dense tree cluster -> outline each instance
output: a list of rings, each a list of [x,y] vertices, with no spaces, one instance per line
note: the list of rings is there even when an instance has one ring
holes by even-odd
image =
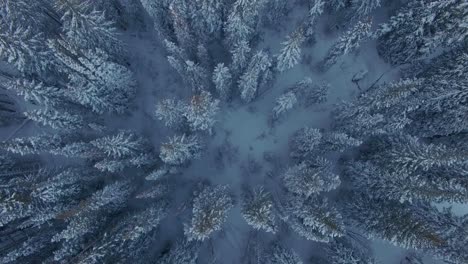
[[[0,263],[225,263],[236,261],[237,252],[225,256],[214,241],[229,241],[231,249],[246,248],[242,263],[285,263],[378,264],[368,245],[375,239],[384,240],[409,252],[401,263],[423,263],[420,255],[454,264],[468,263],[468,216],[456,214],[446,204],[468,203],[468,6],[465,0],[390,1],[380,0],[102,0],[0,0],[0,259]],[[264,153],[265,166],[248,154],[247,164],[234,168],[237,148],[231,144],[224,120],[240,108],[255,116],[264,113],[270,130],[257,137],[258,146],[271,140],[282,153]],[[332,91],[343,73],[341,60],[350,63],[374,46],[383,61],[396,72],[394,80],[374,83],[333,106]],[[299,126],[294,118],[300,110],[310,114],[318,104],[331,114],[328,121],[314,127],[308,122]],[[240,120],[234,125],[243,129],[241,140],[253,129]],[[289,139],[287,147],[277,143],[277,134]],[[300,240],[307,253],[286,242]],[[294,132],[287,135],[274,129],[284,125]],[[146,95],[156,96],[147,114]],[[323,58],[310,51],[315,45],[324,51]],[[221,174],[240,174],[237,179],[223,179]],[[274,92],[278,78],[284,87]],[[278,41],[278,30],[287,32]],[[257,146],[247,146],[248,151],[254,153]],[[263,176],[264,167],[274,168]],[[148,93],[147,87],[157,83],[156,87]],[[244,147],[250,142],[235,142]]]

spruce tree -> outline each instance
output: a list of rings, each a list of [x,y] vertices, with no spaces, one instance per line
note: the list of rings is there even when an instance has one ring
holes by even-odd
[[[242,215],[248,224],[252,227],[257,230],[263,230],[267,232],[275,233],[277,230],[277,225],[275,216],[274,207],[273,201],[270,193],[266,191],[261,187],[254,190],[253,193],[248,193],[244,195],[244,199],[242,207]]]
[[[318,193],[335,189],[339,186],[341,182],[338,175],[334,174],[332,171],[331,163],[327,160],[321,157],[314,160],[306,161],[291,167],[284,173],[283,180],[285,187],[291,192],[308,197]]]
[[[215,68],[213,72],[212,80],[215,85],[215,88],[218,94],[222,100],[226,101],[230,99],[231,98],[232,90],[232,75],[229,68],[225,66],[224,65],[223,63],[219,63]]]
[[[212,133],[212,129],[217,120],[216,119],[216,115],[218,114],[220,101],[218,99],[214,99],[210,93],[206,91],[201,91],[201,92],[192,96],[190,102],[185,110],[184,115],[187,120],[192,131],[206,131],[211,134]]]
[[[463,0],[452,0],[448,1],[440,0],[435,1],[409,1],[397,14],[390,18],[390,21],[381,25],[375,34],[378,39],[378,44],[377,48],[379,53],[385,60],[394,65],[399,65],[414,61],[423,59],[435,51],[437,47],[452,48],[464,43],[468,35],[468,31],[465,25],[467,12],[466,5]]]
[[[201,241],[208,239],[213,232],[221,230],[222,226],[227,219],[227,215],[234,205],[231,195],[227,186],[217,186],[213,187],[205,187],[197,194],[193,201],[192,217],[190,223],[184,225],[184,231],[188,241],[196,240]]]
[[[347,54],[352,52],[356,50],[360,47],[361,43],[369,37],[371,26],[371,21],[367,22],[358,22],[354,27],[349,30],[342,36],[339,39],[330,49],[321,64],[322,70],[326,71],[338,61],[339,57]]]
[[[184,109],[187,107],[186,104],[181,101],[177,101],[173,99],[164,99],[156,104],[155,117],[159,120],[163,122],[165,126],[172,128],[181,128],[185,122],[184,115]]]
[[[161,145],[160,154],[161,160],[167,164],[172,165],[183,165],[193,159],[199,158],[202,147],[199,140],[196,136],[186,136],[185,134],[181,136],[176,136],[169,138],[169,142],[165,143]]]
[[[291,36],[288,36],[287,41],[282,43],[283,47],[277,57],[277,62],[276,66],[279,71],[284,71],[292,68],[300,62],[301,56],[301,46],[305,40],[304,31],[300,28],[294,32]]]

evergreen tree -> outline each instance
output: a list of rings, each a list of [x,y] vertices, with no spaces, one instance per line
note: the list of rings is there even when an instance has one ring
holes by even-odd
[[[170,30],[171,25],[169,11],[169,7],[170,1],[160,1],[144,0],[140,0],[141,4],[145,10],[153,20],[153,27],[154,29],[161,39],[165,39],[171,36],[171,28]]]
[[[369,256],[369,253],[359,248],[348,240],[342,239],[330,243],[327,247],[327,256],[329,263],[338,264],[376,264],[377,262],[373,258]]]
[[[197,11],[193,18],[194,26],[201,36],[208,36],[217,35],[220,31],[222,27],[223,16],[225,8],[225,3],[221,0],[198,0],[194,1],[194,5]]]
[[[273,203],[272,198],[270,193],[266,191],[262,188],[255,189],[253,193],[245,195],[242,207],[242,215],[248,224],[252,227],[257,230],[263,230],[267,232],[275,233],[277,230],[277,225],[275,217]]]
[[[63,90],[58,87],[48,85],[42,82],[39,82],[33,79],[32,80],[21,78],[16,79],[12,79],[7,82],[6,88],[13,91],[24,98],[24,100],[32,103],[41,105],[46,106],[57,106],[63,104],[63,101],[66,101],[66,94]]]
[[[249,61],[248,58],[251,51],[251,49],[248,42],[244,40],[242,40],[235,44],[233,49],[231,50],[232,64],[231,69],[237,74],[241,73],[247,66]]]
[[[258,51],[252,58],[245,72],[240,78],[239,82],[239,86],[241,97],[247,103],[252,101],[258,94],[258,90],[263,88],[270,82],[272,78],[272,74],[271,69],[272,64],[268,54],[262,51]]]
[[[305,34],[308,38],[312,37],[315,31],[315,28],[319,17],[323,14],[325,6],[325,2],[322,0],[313,0],[315,1],[310,1],[310,4],[309,13],[305,23]]]
[[[281,115],[289,111],[294,108],[297,103],[298,100],[295,93],[293,92],[287,92],[283,94],[276,100],[276,104],[273,110],[273,115],[275,119],[279,118]]]
[[[29,119],[39,123],[43,125],[48,125],[54,129],[65,130],[74,130],[82,128],[85,126],[84,120],[81,116],[72,114],[65,112],[59,112],[55,110],[51,109],[38,109],[30,111],[25,113],[26,117]]]
[[[301,264],[303,263],[298,254],[292,250],[287,249],[277,244],[274,244],[270,250],[268,250],[266,254],[267,260],[265,260],[266,263],[279,264]]]
[[[212,79],[216,89],[221,99],[225,101],[230,99],[232,91],[231,89],[232,83],[232,76],[230,72],[230,69],[222,64],[224,63],[220,63],[214,68]]]
[[[315,84],[313,80],[307,77],[302,80],[298,82],[292,87],[287,90],[293,92],[300,101],[300,103],[307,107],[315,104],[319,104],[323,103],[327,101],[327,95],[330,88],[329,84],[325,82],[319,84]]]
[[[326,199],[318,197],[312,196],[305,198],[290,194],[286,198],[285,204],[282,214],[282,219],[299,235],[311,241],[324,242],[328,243],[334,238],[343,236],[345,231],[341,214],[336,209],[329,205]]]
[[[187,60],[183,66],[183,71],[184,73],[183,78],[186,82],[187,84],[191,86],[193,91],[197,91],[202,89],[207,86],[208,74],[206,70],[198,64],[193,62],[194,61]]]
[[[52,242],[56,242],[63,241],[60,249],[54,252],[54,260],[59,261],[75,255],[82,250],[84,240],[88,237],[98,232],[106,223],[110,215],[122,209],[125,205],[132,191],[132,188],[128,182],[121,181],[113,183],[94,193],[88,200],[84,208],[80,208],[77,213],[73,214],[68,222],[67,227],[52,238]]]
[[[47,20],[49,19],[45,13],[47,7],[49,7],[48,4],[41,1],[23,0],[2,0],[0,3],[0,18],[4,23],[8,23],[12,22],[16,24],[25,26],[30,27],[35,31],[41,31],[44,27],[48,25]]]
[[[328,2],[330,6],[333,10],[337,11],[349,6],[349,0],[332,0]]]
[[[335,64],[340,56],[345,55],[358,49],[364,40],[369,37],[371,26],[371,21],[367,22],[358,22],[354,27],[349,30],[342,36],[339,39],[330,49],[327,55],[322,62],[321,67],[325,71]]]
[[[446,168],[466,165],[465,152],[447,148],[445,145],[437,144],[426,144],[414,137],[402,134],[398,135],[383,136],[373,142],[373,149],[367,155],[369,159],[382,168],[387,168],[393,171],[402,172],[428,171],[434,168]]]
[[[411,1],[401,9],[399,13],[390,18],[390,22],[382,24],[375,34],[378,38],[378,52],[385,60],[394,65],[398,65],[422,59],[432,53],[437,47],[451,48],[464,43],[468,35],[468,31],[465,25],[467,13],[466,5],[463,0],[439,0],[435,1]]]
[[[227,215],[234,205],[233,200],[227,186],[217,186],[213,187],[205,187],[197,194],[193,201],[192,218],[190,223],[184,226],[184,231],[188,241],[197,240],[202,241],[208,238],[213,232],[221,230],[222,226],[227,219]]]
[[[184,109],[186,109],[186,104],[180,101],[177,101],[173,99],[164,99],[156,104],[155,117],[159,120],[163,122],[165,126],[172,128],[179,128],[183,125],[185,121],[184,116]]]
[[[337,188],[341,182],[338,175],[332,173],[331,163],[323,158],[316,158],[315,160],[305,161],[288,169],[283,176],[283,181],[285,186],[290,192],[306,196],[307,197],[325,191],[329,191]]]
[[[146,208],[120,220],[112,229],[109,233],[92,248],[81,261],[81,263],[97,263],[119,261],[138,261],[148,249],[150,245],[145,241],[149,239],[162,220],[166,217],[168,206],[167,202],[163,201],[159,201]]]
[[[61,15],[62,29],[68,41],[84,49],[89,49],[97,47],[113,54],[121,53],[121,45],[118,34],[113,21],[108,20],[104,12],[92,8],[97,5],[89,1],[57,0],[56,3],[56,9]]]
[[[178,0],[176,1],[170,1],[168,6],[169,10],[168,14],[171,20],[172,35],[175,35],[176,40],[180,47],[188,51],[193,52],[197,44],[192,41],[197,38],[199,36],[194,36],[193,32],[193,28],[191,26],[191,17],[196,8],[192,6],[193,2],[188,1],[184,0]]]
[[[455,233],[460,232],[464,233],[456,223],[456,217],[448,214],[442,214],[432,207],[421,205],[418,206],[394,201],[366,198],[361,194],[355,194],[347,200],[346,213],[352,223],[359,227],[364,228],[369,237],[373,238],[376,237],[389,241],[393,244],[404,248],[422,250],[431,254],[441,259],[455,263],[461,263],[466,262],[466,254],[460,252],[460,247],[463,247],[461,240],[452,245],[451,238]]]
[[[219,110],[219,105],[220,101],[217,99],[213,99],[211,94],[206,91],[201,91],[201,92],[192,96],[191,100],[184,113],[184,115],[187,120],[192,131],[208,131],[211,135],[213,126],[216,122],[215,118]]]
[[[52,61],[52,56],[45,45],[45,39],[43,34],[34,32],[31,27],[24,27],[11,22],[10,23],[2,22],[0,26],[0,59],[4,60],[13,65],[21,72],[28,75],[35,74],[43,74],[50,66],[48,62]]]
[[[291,141],[291,157],[303,158],[307,157],[316,152],[318,147],[322,141],[322,134],[319,129],[312,128],[306,127],[295,133]]]
[[[95,112],[99,114],[110,112],[122,113],[126,111],[131,101],[135,95],[135,90],[136,82],[130,70],[124,66],[110,61],[109,55],[100,49],[88,50],[82,52],[62,41],[49,41],[49,45],[58,59],[65,67],[64,71],[68,73],[70,81],[68,85],[70,96],[74,101],[86,107],[90,108]]]
[[[381,0],[352,0],[351,5],[352,7],[353,17],[359,20],[367,17],[371,15],[372,12],[376,9],[381,6]]]
[[[199,140],[196,136],[186,136],[185,134],[181,136],[176,136],[169,138],[169,142],[165,143],[161,145],[160,154],[161,160],[167,164],[172,165],[181,165],[185,164],[191,160],[199,158],[202,147]]]
[[[277,57],[277,63],[276,67],[281,72],[292,68],[300,62],[301,56],[301,46],[305,40],[304,32],[303,32],[302,28],[297,29],[292,35],[288,37],[287,41],[282,43],[283,47],[280,52],[280,53]]]
[[[97,139],[90,142],[90,144],[109,157],[114,158],[130,157],[134,157],[143,152],[147,151],[148,142],[144,139],[131,132],[124,131],[112,136],[108,136]]]
[[[41,135],[29,137],[15,138],[8,141],[2,143],[2,148],[10,152],[21,155],[36,154],[47,152],[57,149],[67,143],[67,136],[56,134],[45,134]]]

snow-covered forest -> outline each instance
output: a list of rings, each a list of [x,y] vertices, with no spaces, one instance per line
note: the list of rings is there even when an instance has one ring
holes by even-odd
[[[0,263],[279,264],[468,264],[468,2],[464,0],[0,0]]]

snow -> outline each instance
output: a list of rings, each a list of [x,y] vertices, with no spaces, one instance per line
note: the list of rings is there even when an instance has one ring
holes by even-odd
[[[207,180],[215,185],[228,184],[237,199],[235,207],[230,213],[222,231],[218,233],[215,245],[217,255],[234,263],[242,253],[244,241],[250,232],[250,228],[241,217],[240,198],[243,186],[252,186],[267,185],[277,180],[288,164],[288,147],[290,137],[298,130],[306,126],[328,129],[332,105],[342,100],[350,100],[359,93],[359,89],[352,81],[353,77],[361,71],[368,71],[367,75],[358,84],[365,90],[384,74],[380,82],[390,81],[398,77],[398,73],[378,57],[373,40],[362,44],[360,51],[343,56],[331,69],[323,74],[318,70],[317,65],[325,56],[328,50],[342,32],[324,33],[327,18],[323,18],[319,21],[315,44],[303,46],[302,53],[303,62],[282,73],[276,73],[276,80],[268,90],[260,91],[259,97],[247,105],[237,100],[230,103],[222,103],[212,135],[206,135],[204,141],[208,144],[201,158],[192,162],[181,174],[172,176],[195,181]],[[135,47],[131,67],[136,74],[140,89],[137,96],[136,109],[129,118],[117,124],[142,131],[151,138],[154,148],[158,150],[162,141],[173,132],[163,126],[162,122],[154,120],[153,114],[157,100],[173,97],[186,100],[190,94],[190,88],[186,87],[179,78],[174,79],[175,71],[168,65],[163,48],[153,41],[149,41],[146,33],[141,36],[131,36],[128,40],[130,45]],[[270,120],[276,99],[289,88],[306,77],[310,77],[317,84],[327,81],[331,86],[326,104],[309,107],[297,107],[288,114],[294,118],[283,118],[276,122]],[[278,54],[285,36],[294,29],[290,28],[279,31],[268,30],[258,48],[270,51],[272,55]],[[293,234],[279,234],[285,237],[284,242],[297,249],[304,260],[310,255],[309,248],[317,244],[297,237]],[[234,149],[233,154],[222,151],[223,157],[219,159],[219,148],[228,141]],[[277,156],[277,162],[271,163],[265,162],[264,158],[267,152]],[[184,196],[192,191],[190,187],[177,189],[175,196]],[[296,10],[287,18],[300,20],[304,12]],[[251,173],[248,168],[251,161],[257,162],[262,167]],[[385,252],[380,244],[376,253],[385,255],[384,260],[390,252]],[[163,221],[161,230],[168,224],[174,227],[171,221]],[[395,251],[390,255],[398,255],[401,251]],[[177,226],[182,230],[182,224],[178,221]],[[260,237],[269,237],[265,233],[261,233]],[[288,21],[289,26],[296,24]]]
[[[313,43],[308,43],[302,46],[302,61],[291,69],[275,73],[275,79],[272,85],[259,91],[258,97],[251,102],[245,103],[238,98],[230,102],[221,102],[212,133],[200,132],[200,140],[206,145],[201,157],[192,161],[188,167],[182,169],[180,173],[172,175],[178,185],[176,190],[171,195],[175,202],[170,211],[174,212],[161,222],[161,236],[153,245],[154,252],[160,252],[167,242],[183,235],[183,223],[189,223],[189,215],[180,208],[191,208],[186,203],[192,198],[197,182],[207,181],[214,185],[228,185],[234,197],[235,204],[221,230],[213,233],[214,240],[204,247],[214,247],[214,253],[222,263],[240,263],[248,240],[256,233],[259,240],[273,241],[274,235],[252,230],[242,217],[240,199],[246,186],[255,187],[263,185],[280,187],[279,180],[289,164],[289,148],[291,136],[298,130],[305,127],[328,129],[330,124],[330,116],[333,105],[343,100],[351,100],[361,92],[378,83],[390,82],[399,78],[399,69],[388,65],[378,56],[374,39],[362,43],[359,49],[339,58],[336,64],[324,73],[319,70],[319,64],[325,57],[329,49],[346,30],[330,26],[335,19],[321,16],[318,21]],[[130,113],[119,117],[106,116],[105,122],[110,132],[128,128],[134,130],[149,139],[153,148],[158,151],[162,144],[177,133],[154,116],[157,102],[169,98],[189,102],[192,90],[168,63],[163,42],[151,30],[147,32],[128,32],[122,37],[130,49],[129,63],[137,81],[138,90]],[[317,86],[324,82],[330,84],[326,103],[309,106],[296,106],[275,121],[272,114],[278,98],[292,86],[307,77],[311,78]],[[261,50],[269,51],[270,58],[274,58],[280,53],[285,37],[295,30],[296,26],[308,12],[299,6],[291,12],[282,24],[289,28],[280,27],[267,30],[252,53]],[[291,231],[277,234],[280,241],[297,251],[306,264],[311,255],[321,254],[317,250],[319,244],[302,239]],[[406,251],[379,240],[372,240],[371,247],[378,260],[383,264],[397,264]],[[2,139],[9,138],[13,132],[16,136],[33,135],[48,129],[29,122],[17,132],[13,126],[2,130]],[[467,205],[455,205],[454,210],[458,212],[468,212]],[[374,21],[381,21],[386,17],[380,10]],[[47,157],[52,163],[61,163],[60,157]],[[210,258],[209,250],[204,250],[203,258]],[[426,264],[437,264],[428,259]]]

